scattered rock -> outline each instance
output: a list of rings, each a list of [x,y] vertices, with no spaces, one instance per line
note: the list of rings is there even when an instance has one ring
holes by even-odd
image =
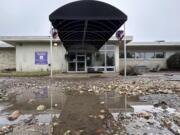
[[[0,135],[4,135],[9,133],[13,131],[13,126],[11,125],[7,125],[9,126],[3,126],[0,130]]]
[[[163,109],[167,109],[167,107],[168,107],[166,102],[165,101],[161,101],[161,102],[154,104],[154,107],[161,107]]]
[[[147,112],[142,112],[137,115],[140,117],[142,117],[146,119],[148,119],[152,116]]]
[[[34,99],[29,99],[28,103],[31,104],[35,103],[36,100]]]
[[[104,119],[105,117],[105,115],[99,115],[97,116],[101,119]]]
[[[105,113],[105,110],[101,109],[103,110],[100,110],[101,113]]]
[[[54,107],[58,107],[58,104],[54,104]]]
[[[175,113],[174,116],[174,118],[173,118],[176,124],[180,127],[180,113]]]
[[[25,118],[24,123],[28,124],[32,124],[31,123],[34,118],[34,116],[32,115],[30,116],[26,119]]]
[[[63,135],[71,135],[71,130],[66,130],[68,131],[65,131]]]
[[[54,126],[58,126],[60,124],[58,122],[54,122],[53,125]]]
[[[8,116],[8,120],[11,121],[16,120],[20,115],[20,111],[17,110],[15,111],[10,115]]]
[[[164,127],[171,128],[172,124],[172,122],[167,118],[163,119],[162,118],[163,125]]]
[[[45,109],[45,105],[39,105],[36,110],[39,111],[44,111]]]

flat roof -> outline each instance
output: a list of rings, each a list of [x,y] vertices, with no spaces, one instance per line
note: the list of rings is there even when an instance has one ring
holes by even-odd
[[[129,46],[152,46],[150,47],[155,46],[180,46],[180,42],[160,42],[157,41],[153,42],[130,42],[126,45]]]
[[[11,46],[14,45],[21,43],[32,42],[32,43],[39,42],[46,43],[50,42],[50,36],[0,36],[0,41],[4,41],[3,44],[1,43],[2,46],[7,45]],[[132,42],[133,40],[133,36],[126,36],[127,44],[127,46],[138,46],[136,47],[141,46],[180,46],[180,41],[178,42],[179,41],[173,42],[156,42],[158,41],[152,42]],[[107,41],[110,42],[118,42],[118,39],[114,36],[113,36]],[[60,39],[56,39],[54,40],[52,41],[54,42],[60,42]],[[7,43],[4,43],[5,42]]]
[[[14,46],[12,46],[12,45],[5,42],[0,41],[0,48],[14,48]]]
[[[50,36],[0,36],[0,41],[2,41],[12,44],[16,44],[28,42],[50,42]],[[115,42],[119,40],[114,36],[112,36],[108,41],[112,42],[110,41]],[[133,37],[131,36],[126,36],[126,38],[127,42],[131,42],[133,39]],[[53,42],[59,42],[63,43],[59,40],[61,39],[53,39]]]

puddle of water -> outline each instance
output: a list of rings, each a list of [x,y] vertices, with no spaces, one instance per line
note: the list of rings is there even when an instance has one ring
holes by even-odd
[[[9,121],[7,118],[8,115],[4,115],[0,116],[0,126],[7,125],[17,124],[24,123],[24,120],[28,119],[28,118],[33,115],[29,114],[25,114],[23,115],[19,115],[21,116],[17,119],[13,121]],[[52,120],[52,116],[60,117],[59,116],[61,115],[59,114],[52,114],[48,113],[45,113],[41,114],[35,115],[35,118],[33,119],[37,120],[37,123],[50,123]]]
[[[175,112],[176,110],[176,109],[168,107],[167,106],[166,110],[165,110],[160,107],[156,107],[156,108],[151,104],[148,102],[146,102],[142,101],[140,97],[136,96],[130,96],[126,97],[125,95],[123,96],[118,96],[120,95],[114,92],[108,92],[103,95],[100,99],[105,102],[105,105],[109,110],[113,116],[115,120],[118,120],[118,117],[119,113],[125,113],[126,111],[126,116],[130,116],[130,114],[135,113],[145,112],[156,113],[161,113],[166,112],[167,114],[171,114]]]
[[[116,121],[120,121],[124,126],[128,134],[139,134],[158,135],[173,135],[173,133],[167,128],[162,126],[161,124],[161,120],[165,118],[168,118],[171,114],[176,112],[176,109],[168,107],[165,109],[160,108],[162,107],[155,107],[148,101],[152,101],[151,100],[147,100],[146,102],[141,100],[141,98],[137,97],[113,96],[105,96],[104,101],[105,99],[105,104],[109,109],[113,117]],[[136,116],[138,115],[133,115],[131,114],[136,114],[141,112],[149,112],[147,113],[151,116],[148,120],[142,117],[143,118]],[[179,127],[174,123],[172,121],[172,130],[176,131]]]
[[[52,120],[52,115],[56,115],[56,117],[59,117],[61,111],[66,100],[66,95],[62,92],[57,92],[57,91],[53,89],[47,89],[47,87],[42,87],[42,90],[37,90],[37,92],[35,92],[32,90],[30,90],[26,92],[24,92],[15,96],[13,94],[12,97],[10,99],[9,103],[1,103],[0,106],[0,126],[6,125],[19,124],[24,123],[24,120],[28,119],[32,114],[34,115],[34,119],[38,122],[36,123],[50,123]],[[7,116],[13,112],[13,111],[18,110],[22,113],[19,118],[13,121],[9,121],[7,118]],[[45,112],[44,112],[40,114],[39,113],[36,109],[38,105],[45,105],[46,109]],[[53,112],[51,115],[51,111],[49,111],[51,107],[51,95],[53,99],[52,102],[53,107]],[[55,105],[56,103],[56,107]]]

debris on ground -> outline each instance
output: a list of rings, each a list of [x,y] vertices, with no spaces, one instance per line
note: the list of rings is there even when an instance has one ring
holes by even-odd
[[[15,111],[10,115],[9,115],[7,119],[10,121],[13,121],[17,119],[20,115],[20,111],[17,110]]]
[[[0,135],[5,135],[13,131],[13,126],[11,125],[7,125],[9,126],[4,126],[1,128],[0,129]]]
[[[0,135],[5,133],[8,135],[30,135],[41,135],[39,134],[48,135],[57,134],[66,135],[70,134],[75,135],[101,134],[108,135],[117,135],[136,134],[143,135],[147,134],[166,135],[170,135],[179,134],[180,130],[180,83],[177,81],[169,81],[156,78],[136,76],[128,78],[125,80],[120,77],[108,78],[99,78],[75,79],[62,79],[34,78],[5,78],[6,81],[0,82],[0,126]],[[120,108],[121,101],[117,100],[121,98],[129,100],[130,97],[135,97],[132,102],[127,101],[127,110]],[[7,116],[15,110],[17,110],[22,113],[18,118],[12,117],[13,121],[8,121]],[[135,104],[136,102],[136,97],[142,103],[148,104],[144,106],[142,110],[138,111],[131,102]],[[50,108],[50,103],[51,91],[53,95],[53,112],[49,112]],[[115,102],[113,108],[109,108],[110,102],[107,104],[106,99],[111,99],[111,101]],[[8,109],[2,111],[1,107],[4,103],[8,103]],[[58,110],[58,115],[51,116],[51,113],[55,113]],[[13,127],[8,131],[6,125],[9,125]],[[3,124],[3,121],[7,122],[7,120],[10,124]],[[98,100],[102,95],[104,100]],[[15,94],[15,96],[11,96],[11,94]],[[126,98],[122,98],[122,96],[126,96]],[[149,105],[151,109],[147,109]],[[116,116],[113,114],[115,112]]]
[[[39,105],[36,110],[39,111],[44,111],[45,109],[45,105]]]
[[[105,107],[104,105],[100,104],[100,102],[97,96],[89,91],[82,94],[77,93],[69,95],[66,102],[59,119],[55,120],[55,122],[59,124],[57,124],[53,126],[53,135],[61,135],[59,134],[66,135],[79,135],[76,133],[81,133],[85,135],[99,134],[112,135],[112,134],[125,135],[125,131],[117,125],[112,116],[109,112]]]

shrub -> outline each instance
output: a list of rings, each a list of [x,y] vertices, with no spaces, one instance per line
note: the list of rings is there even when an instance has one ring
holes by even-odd
[[[180,70],[180,53],[177,53],[171,56],[167,59],[167,65],[168,69],[175,70]]]
[[[131,66],[127,66],[127,71],[126,69],[127,76],[132,76],[139,75],[139,74],[135,69],[135,68]],[[124,75],[124,69],[120,71],[120,75]]]

